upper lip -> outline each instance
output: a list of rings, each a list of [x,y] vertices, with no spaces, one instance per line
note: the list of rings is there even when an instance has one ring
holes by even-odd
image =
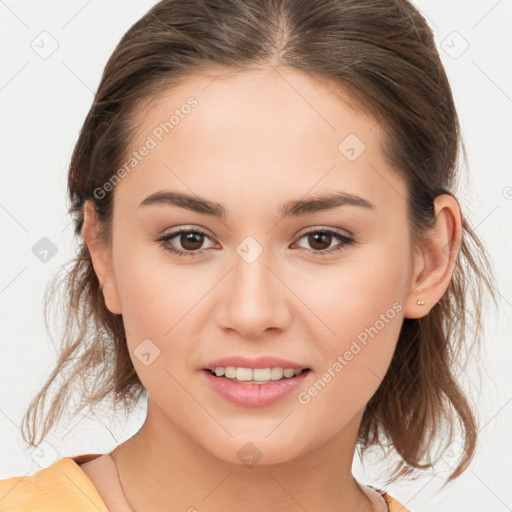
[[[209,362],[204,369],[213,370],[217,367],[238,367],[258,369],[278,367],[285,369],[289,368],[294,369],[304,369],[309,368],[307,365],[298,363],[281,358],[269,355],[264,355],[257,357],[250,357],[239,355],[228,356]]]

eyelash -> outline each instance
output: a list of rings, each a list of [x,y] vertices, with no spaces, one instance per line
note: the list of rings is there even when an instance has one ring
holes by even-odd
[[[210,238],[206,233],[198,229],[181,229],[177,231],[158,238],[157,240],[165,251],[176,255],[180,257],[194,257],[202,255],[206,250],[191,252],[193,251],[183,251],[170,246],[169,241],[180,235],[188,233],[193,233],[203,235]],[[347,246],[355,244],[356,242],[354,238],[348,236],[332,230],[324,229],[320,229],[307,232],[302,235],[299,240],[309,235],[319,233],[332,235],[342,244],[337,247],[321,251],[310,250],[301,248],[303,251],[312,252],[316,255],[323,256],[341,251]]]

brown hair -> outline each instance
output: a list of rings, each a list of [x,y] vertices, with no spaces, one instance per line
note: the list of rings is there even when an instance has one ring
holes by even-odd
[[[166,0],[159,2],[124,35],[106,65],[101,82],[74,149],[69,170],[69,199],[79,250],[64,280],[67,305],[65,330],[56,366],[23,418],[23,438],[35,447],[56,423],[69,402],[73,388],[78,385],[81,399],[75,414],[87,406],[92,408],[106,398],[128,410],[146,393],[134,369],[128,353],[122,316],[109,313],[88,250],[81,239],[84,201],[92,201],[103,229],[99,236],[110,243],[113,192],[98,198],[94,191],[107,182],[125,159],[142,107],[188,76],[211,69],[239,72],[262,66],[285,66],[305,73],[340,91],[348,91],[361,110],[375,116],[386,135],[382,149],[391,166],[406,180],[409,216],[414,244],[435,224],[433,200],[440,193],[453,193],[457,176],[459,145],[465,152],[451,90],[431,32],[418,10],[404,0]],[[430,455],[433,441],[445,436],[448,444],[453,438],[455,425],[462,435],[463,453],[447,482],[464,472],[473,456],[477,438],[476,420],[469,402],[456,379],[457,366],[474,347],[482,329],[481,314],[485,289],[494,297],[490,265],[480,241],[464,217],[461,245],[449,289],[426,317],[404,321],[390,368],[366,407],[359,433],[359,444],[364,452],[369,446],[392,447],[401,459],[388,482],[436,463],[423,458]],[[49,412],[44,412],[45,400],[53,385],[58,387]],[[40,437],[36,439],[40,415],[44,420]],[[56,298],[54,285],[46,291]],[[49,300],[45,297],[46,326]],[[469,320],[473,321],[467,337]]]

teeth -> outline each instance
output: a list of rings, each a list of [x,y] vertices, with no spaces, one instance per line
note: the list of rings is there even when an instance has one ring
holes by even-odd
[[[228,378],[232,378],[232,379],[236,378],[236,368],[234,367],[226,367],[225,370],[225,377]]]
[[[236,379],[240,381],[245,381],[256,380],[252,378],[253,376],[253,370],[248,368],[236,368]]]
[[[277,367],[270,369],[270,379],[274,380],[278,380],[282,378],[284,373],[282,368],[278,367]]]
[[[271,381],[280,380],[283,378],[290,378],[298,375],[304,370],[300,369],[295,370],[288,368],[284,369],[280,367],[267,368],[261,369],[255,369],[240,367],[217,367],[212,372],[218,377],[224,377],[242,382],[245,382],[257,384],[267,383]]]
[[[252,370],[252,378],[248,380],[263,381],[267,381],[271,380],[271,371],[270,367],[265,369],[256,369]],[[249,370],[248,373],[251,373],[251,370]],[[238,371],[237,373],[237,379],[238,377]]]

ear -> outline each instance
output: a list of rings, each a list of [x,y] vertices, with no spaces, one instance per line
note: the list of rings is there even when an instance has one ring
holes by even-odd
[[[93,203],[87,199],[84,206],[84,221],[81,232],[84,241],[89,251],[95,272],[101,287],[106,305],[110,312],[114,314],[121,314],[121,309],[118,292],[116,285],[112,268],[112,262],[110,249],[107,244],[98,238],[99,226],[98,220]]]
[[[457,200],[449,194],[441,194],[434,199],[434,205],[436,222],[433,228],[425,234],[425,238],[420,247],[416,249],[414,256],[414,267],[410,289],[405,302],[404,314],[406,318],[420,318],[426,315],[442,297],[449,286],[454,269],[462,238],[462,214]],[[417,303],[423,301],[423,305]]]

